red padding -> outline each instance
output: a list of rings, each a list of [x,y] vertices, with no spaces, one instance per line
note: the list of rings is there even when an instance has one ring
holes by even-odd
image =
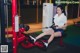
[[[25,42],[27,43],[23,42],[20,44],[25,48],[31,48],[35,46],[35,45],[27,41]]]

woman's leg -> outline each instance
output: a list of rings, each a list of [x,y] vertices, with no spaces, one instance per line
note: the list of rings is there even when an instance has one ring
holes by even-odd
[[[61,37],[62,35],[63,34],[59,31],[60,32],[55,32],[54,35],[54,37]]]
[[[48,41],[48,42],[46,42],[42,41],[42,42],[45,48],[46,47],[47,48],[50,41],[51,43],[51,41],[53,38],[54,30],[50,29],[52,30],[49,30],[41,34],[36,37],[36,40],[46,35],[50,35],[50,37]]]
[[[45,47],[48,47],[48,44],[51,43],[54,38],[55,37],[59,37],[60,35],[61,37],[60,32],[55,32],[55,34],[53,30],[48,30],[50,31],[47,31],[43,33],[36,37],[36,39],[38,39],[46,35],[51,35],[49,39],[48,38],[48,43],[43,41],[41,42],[43,42]]]
[[[51,29],[49,29],[49,30],[42,33],[36,37],[34,39],[31,35],[30,38],[34,40],[34,42],[37,42],[35,41],[41,38],[46,35],[50,35],[54,33],[55,32]]]
[[[54,34],[52,34],[48,40],[48,44],[51,43],[54,38]]]
[[[51,29],[47,31],[42,33],[35,38],[38,39],[46,35],[50,35],[55,32]]]
[[[61,32],[55,32],[54,34],[53,32],[48,40],[48,45],[51,41],[52,43],[52,41],[54,38],[55,37],[60,37],[61,36]]]

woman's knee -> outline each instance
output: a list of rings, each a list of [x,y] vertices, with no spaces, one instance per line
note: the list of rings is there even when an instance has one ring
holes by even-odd
[[[55,32],[54,34],[55,38],[57,36],[62,36],[62,33],[60,32]]]
[[[50,35],[54,34],[54,31],[50,30],[47,31],[43,33]]]
[[[62,36],[62,33],[60,32],[58,32],[59,36]]]

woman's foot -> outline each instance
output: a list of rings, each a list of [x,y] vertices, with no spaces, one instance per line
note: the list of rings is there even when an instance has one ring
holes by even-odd
[[[44,50],[47,50],[48,44],[47,42],[39,40],[37,40],[34,44],[38,47]]]
[[[42,42],[45,48],[46,47],[47,49],[48,45],[48,42],[44,41],[42,41]]]
[[[36,41],[36,39],[34,37],[30,36],[29,35],[30,38],[33,42],[34,44]]]

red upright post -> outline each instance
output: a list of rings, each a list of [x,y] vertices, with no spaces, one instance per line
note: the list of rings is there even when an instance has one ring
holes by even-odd
[[[12,0],[12,25],[13,37],[13,53],[17,53],[17,39],[15,29],[15,17],[17,13],[17,1],[16,0]]]

